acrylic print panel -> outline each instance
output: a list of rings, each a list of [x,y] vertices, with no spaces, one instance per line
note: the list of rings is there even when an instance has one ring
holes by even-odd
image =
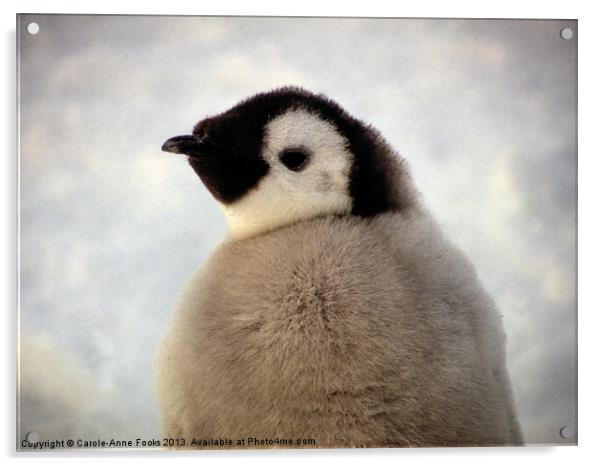
[[[154,448],[236,448],[283,447],[411,446],[517,444],[519,427],[525,444],[576,445],[576,97],[577,21],[568,20],[493,20],[29,15],[17,16],[20,197],[20,277],[17,449]],[[224,112],[243,99],[285,86],[301,86],[251,99],[232,112],[191,128],[202,119]]]

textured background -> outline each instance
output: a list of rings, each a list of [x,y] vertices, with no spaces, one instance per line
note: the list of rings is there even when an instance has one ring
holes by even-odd
[[[409,162],[419,190],[449,236],[468,254],[506,319],[508,358],[520,420],[528,443],[563,443],[557,432],[564,424],[575,441],[576,415],[576,337],[575,251],[576,215],[576,39],[565,41],[558,36],[562,27],[577,27],[573,21],[431,20],[41,16],[29,15],[19,18],[21,287],[20,292],[20,432],[39,431],[41,438],[129,438],[159,436],[159,420],[153,397],[152,364],[154,349],[168,322],[170,306],[183,282],[219,242],[227,228],[220,210],[183,159],[159,152],[165,138],[188,132],[199,118],[224,110],[250,94],[286,84],[297,84],[331,96],[354,115],[375,125]],[[31,37],[24,28],[31,20],[40,23],[40,33]]]

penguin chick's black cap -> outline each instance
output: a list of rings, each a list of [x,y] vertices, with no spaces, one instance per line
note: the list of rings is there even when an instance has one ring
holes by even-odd
[[[317,95],[296,87],[287,87],[256,95],[244,100],[225,112],[202,120],[194,127],[192,135],[179,136],[166,140],[161,149],[173,153],[188,155],[189,163],[215,198],[222,203],[229,204],[241,198],[269,172],[269,165],[261,156],[265,127],[270,121],[289,110],[300,108],[307,109],[334,125],[337,130],[346,140],[353,159],[350,177],[349,189],[353,204],[352,214],[363,216],[372,216],[385,211],[399,211],[413,203],[414,197],[410,179],[403,165],[394,152],[376,130],[351,116],[336,103],[322,95]]]

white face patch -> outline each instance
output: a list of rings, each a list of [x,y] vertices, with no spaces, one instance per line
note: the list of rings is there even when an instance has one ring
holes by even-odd
[[[238,238],[250,236],[301,221],[328,214],[340,214],[350,212],[352,207],[352,200],[348,192],[349,176],[352,164],[352,154],[347,150],[345,138],[335,129],[334,125],[305,109],[296,109],[285,113],[269,122],[265,129],[262,156],[270,166],[268,174],[261,179],[259,183],[244,196],[233,204],[222,205],[234,236]],[[299,171],[289,170],[280,159],[282,152],[288,149],[301,149],[309,155],[308,163]]]

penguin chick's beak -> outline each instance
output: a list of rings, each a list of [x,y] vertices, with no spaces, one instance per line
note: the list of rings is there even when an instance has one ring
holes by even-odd
[[[177,136],[169,139],[163,143],[161,150],[167,152],[177,154],[184,154],[194,158],[203,155],[207,146],[207,141],[194,135],[184,135],[182,136]]]

